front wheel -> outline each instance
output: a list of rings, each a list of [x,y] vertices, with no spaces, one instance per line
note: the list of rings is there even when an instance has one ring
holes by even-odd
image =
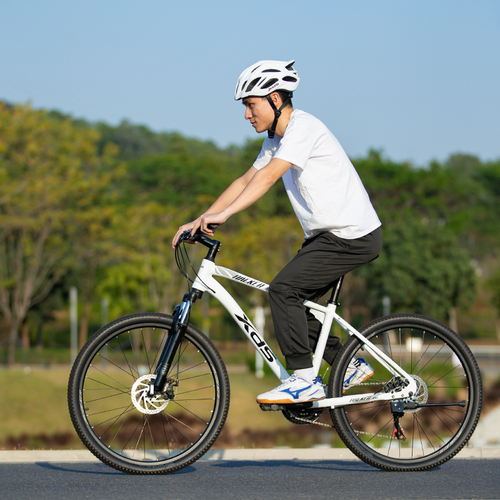
[[[155,369],[172,326],[172,316],[157,314],[138,314],[122,318],[104,327],[93,336],[84,347],[74,363],[69,380],[68,397],[70,415],[78,435],[89,450],[103,462],[121,471],[134,474],[165,474],[179,470],[200,458],[212,445],[222,430],[229,407],[229,381],[225,366],[219,354],[209,339],[191,325],[188,326],[167,377],[168,387],[162,395],[149,395],[150,382],[155,378]]]
[[[399,400],[399,411],[392,402],[381,401],[334,408],[331,412],[332,420],[339,435],[349,449],[360,458],[371,465],[387,471],[411,471],[431,469],[449,460],[460,451],[470,438],[478,422],[482,404],[482,385],[478,366],[470,350],[457,334],[441,323],[425,317],[416,315],[394,315],[375,320],[359,331],[385,354],[400,365],[418,384],[418,392],[406,400]],[[328,397],[339,397],[344,395],[344,382],[353,372],[349,366],[353,357],[364,359],[373,368],[374,374],[362,383],[346,390],[345,395],[373,393],[387,391],[401,383],[390,371],[365,350],[362,343],[355,337],[350,337],[337,356],[328,385]]]

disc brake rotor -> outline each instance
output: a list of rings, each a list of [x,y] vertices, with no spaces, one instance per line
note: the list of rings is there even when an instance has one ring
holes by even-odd
[[[416,375],[410,375],[416,381],[417,385],[417,389],[415,394],[410,398],[405,401],[410,401],[422,404],[427,402],[428,398],[428,389],[426,384],[423,379]],[[418,411],[422,408],[417,408],[415,409],[405,409],[404,412],[407,413],[413,413]]]
[[[157,377],[153,374],[147,374],[137,379],[133,385],[131,391],[131,396],[132,402],[136,408],[136,409],[145,414],[156,414],[165,409],[169,402],[169,400],[164,398],[160,395],[149,395],[150,386],[149,383]]]

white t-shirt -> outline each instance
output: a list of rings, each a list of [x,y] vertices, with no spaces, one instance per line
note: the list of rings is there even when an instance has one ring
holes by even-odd
[[[307,239],[322,232],[329,231],[343,239],[354,239],[367,235],[382,224],[378,217],[357,172],[336,138],[322,122],[313,116],[300,110],[293,110],[283,137],[265,138],[262,149],[253,166],[259,170],[264,167],[274,158],[279,158],[292,163],[292,167],[282,176],[290,201]]]

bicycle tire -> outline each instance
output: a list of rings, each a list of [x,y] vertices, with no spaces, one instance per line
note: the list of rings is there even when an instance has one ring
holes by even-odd
[[[419,390],[411,400],[425,404],[456,404],[462,400],[465,407],[455,406],[423,407],[405,410],[400,420],[406,440],[398,439],[395,434],[395,426],[390,402],[382,401],[334,408],[330,410],[333,424],[345,445],[358,457],[372,466],[388,471],[421,471],[431,469],[448,461],[462,449],[470,438],[478,422],[482,404],[482,384],[478,365],[469,348],[458,335],[440,322],[418,315],[407,314],[389,316],[373,321],[360,330],[363,335],[406,370],[419,383]],[[352,336],[347,341],[335,360],[328,386],[328,397],[338,397],[343,395],[343,386],[348,366],[353,356],[365,359],[374,370],[373,376],[360,385],[347,389],[346,395],[380,392],[393,375],[368,353],[357,338]]]
[[[69,412],[76,431],[84,444],[101,461],[118,470],[132,474],[168,474],[179,470],[198,460],[213,444],[222,430],[229,408],[230,391],[228,375],[223,361],[211,341],[192,325],[188,326],[168,376],[172,382],[169,397],[152,399],[148,397],[147,389],[172,324],[172,316],[159,314],[136,314],[119,319],[103,327],[85,345],[75,361],[69,378],[68,393]]]

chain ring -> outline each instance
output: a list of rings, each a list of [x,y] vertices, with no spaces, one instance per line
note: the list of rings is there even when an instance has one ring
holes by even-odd
[[[290,409],[286,409],[281,411],[286,419],[291,422],[297,425],[306,425],[314,423],[317,421],[323,412],[323,410],[316,411],[312,410],[307,410],[299,409],[301,410]]]

